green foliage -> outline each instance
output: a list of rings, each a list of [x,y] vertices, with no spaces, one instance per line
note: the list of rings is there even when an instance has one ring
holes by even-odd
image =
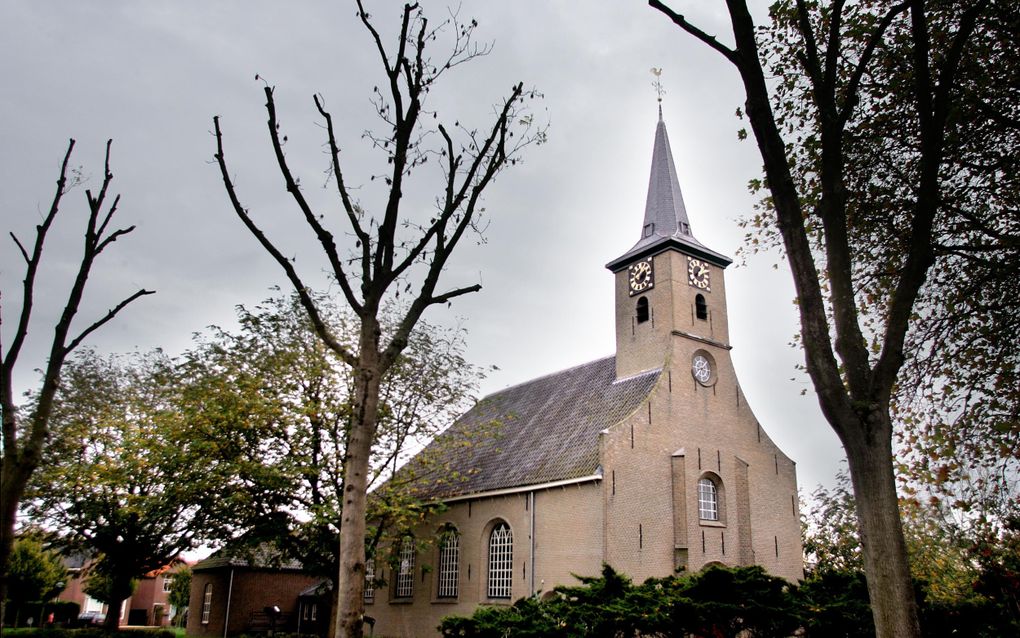
[[[137,579],[124,579],[111,574],[108,568],[102,569],[102,560],[91,568],[83,583],[83,591],[96,600],[111,605],[124,600],[133,594],[138,584]]]
[[[177,611],[178,616],[182,615],[189,605],[192,579],[192,571],[190,567],[186,565],[182,565],[170,574],[172,578],[170,585],[170,591],[168,597],[168,601]]]
[[[254,512],[245,539],[251,547],[268,540],[312,571],[332,578],[338,570],[337,542],[342,511],[343,470],[352,415],[354,373],[320,340],[296,295],[270,298],[254,308],[238,307],[239,329],[233,333],[215,327],[199,338],[197,347],[187,355],[204,386],[202,410],[195,415],[210,438],[244,451],[245,461],[238,474],[246,492],[259,494],[260,509]],[[374,552],[389,529],[401,531],[414,527],[439,506],[407,486],[429,471],[451,481],[431,465],[393,480],[393,471],[445,427],[471,403],[481,371],[463,360],[464,331],[439,328],[420,321],[404,350],[383,377],[375,441],[370,460],[369,488],[374,490],[369,506],[369,551]],[[358,337],[358,319],[325,295],[313,295],[321,318],[344,345],[354,350]],[[389,331],[397,316],[390,310],[384,310],[384,329]]]
[[[16,540],[11,554],[8,572],[8,599],[16,603],[32,601],[47,601],[58,595],[68,581],[68,573],[57,553],[45,548],[38,539],[28,536],[22,536]]]
[[[797,635],[807,638],[871,638],[876,634],[863,571],[831,569],[816,570],[797,586],[769,575],[760,566],[732,568],[713,566],[698,573],[649,580],[638,586],[606,565],[599,577],[579,577],[581,586],[559,587],[546,596],[520,599],[510,606],[482,606],[471,617],[445,617],[439,628],[445,638],[547,637],[552,638],[629,638],[633,637],[688,638],[695,636],[762,638]],[[1011,617],[1008,605],[1016,602],[1016,548],[1005,547],[1001,554],[1012,552],[1012,567],[987,576],[987,587],[1000,592],[1014,588],[1000,602],[972,597],[950,602],[928,598],[921,583],[917,589],[924,636],[971,636],[986,638],[1017,634],[1016,606]]]
[[[854,570],[823,569],[814,572],[803,582],[796,593],[802,624],[808,637],[831,638],[871,638],[876,633],[863,572],[859,568]]]
[[[793,588],[784,580],[770,576],[760,567],[732,568],[712,567],[697,574],[649,580],[638,587],[605,565],[599,578],[580,578],[582,585],[575,587],[557,587],[550,597],[521,599],[509,607],[482,607],[470,618],[450,617],[443,620],[440,629],[445,637],[494,638],[508,635],[529,636],[614,638],[618,636],[654,636],[684,638],[689,635],[708,635],[724,637],[789,635],[798,626],[791,592]]]

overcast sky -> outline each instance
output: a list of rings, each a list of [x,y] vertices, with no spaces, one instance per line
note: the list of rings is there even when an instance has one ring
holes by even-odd
[[[255,304],[286,283],[281,271],[234,217],[213,159],[212,116],[220,115],[229,163],[241,196],[258,222],[283,244],[311,280],[320,284],[321,254],[284,191],[266,134],[263,80],[274,87],[290,160],[310,195],[325,213],[339,210],[325,189],[323,135],[311,95],[321,93],[334,116],[352,184],[362,184],[365,205],[373,204],[370,174],[383,170],[360,134],[377,123],[368,99],[382,72],[373,46],[349,1],[6,1],[0,7],[0,227],[4,232],[0,261],[5,342],[10,338],[23,267],[7,230],[27,241],[49,203],[68,138],[78,140],[72,164],[82,166],[92,188],[100,184],[105,140],[113,138],[114,191],[122,195],[118,222],[138,228],[103,254],[90,281],[81,321],[94,318],[139,287],[154,289],[88,342],[100,351],[117,352],[161,347],[174,354],[189,346],[192,334],[211,324],[230,327],[236,304]],[[495,45],[491,54],[447,75],[431,103],[445,121],[481,126],[491,122],[493,106],[520,80],[544,93],[535,115],[550,122],[548,144],[527,150],[524,164],[504,173],[486,194],[487,242],[464,244],[446,274],[449,287],[481,282],[484,290],[426,315],[434,323],[461,321],[468,331],[468,358],[476,364],[499,366],[482,385],[485,393],[613,353],[613,277],[603,266],[639,239],[657,111],[650,67],[663,68],[664,114],[694,235],[712,249],[734,257],[744,238],[737,221],[755,205],[745,185],[761,171],[754,142],[738,142],[735,109],[743,103],[736,73],[721,57],[684,34],[640,0],[464,2],[459,17],[478,20],[477,38]],[[821,415],[807,377],[795,369],[802,354],[790,345],[798,326],[792,284],[785,262],[768,254],[733,264],[726,272],[732,354],[743,389],[763,426],[797,463],[802,491],[832,480],[843,451]],[[16,385],[25,389],[45,360],[45,345],[80,253],[80,233],[86,209],[83,188],[68,194],[45,254],[36,320]],[[722,2],[676,0],[674,6],[702,28],[728,42]],[[401,4],[381,1],[368,4],[381,31],[394,33]],[[432,206],[427,183],[410,189],[404,205],[419,210]],[[448,16],[446,2],[424,2],[434,23]]]

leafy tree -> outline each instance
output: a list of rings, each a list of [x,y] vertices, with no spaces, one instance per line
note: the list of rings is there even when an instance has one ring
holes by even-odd
[[[992,59],[1015,70],[1015,57],[995,22],[1004,5],[988,0],[820,2],[784,0],[771,7],[772,25],[759,32],[743,0],[726,1],[735,45],[725,45],[658,0],[649,3],[735,66],[745,87],[745,112],[763,158],[765,178],[754,186],[769,189],[762,213],[751,224],[766,233],[764,242],[781,241],[795,281],[806,365],[824,413],[846,450],[860,521],[863,558],[878,636],[917,637],[920,631],[898,506],[892,456],[894,395],[903,376],[904,361],[928,347],[940,358],[947,353],[940,342],[911,341],[924,332],[925,317],[939,313],[947,289],[967,276],[939,277],[996,250],[1007,255],[1015,246],[1015,175],[999,177],[1017,152],[1010,128],[994,122],[1000,113],[980,113],[979,105],[996,105],[1006,82],[988,81],[997,71],[986,71]],[[987,291],[1014,287],[989,263]],[[1011,219],[1005,227],[987,223],[1000,217]],[[994,349],[971,341],[972,346],[991,355]],[[980,334],[981,322],[974,320],[970,334]]]
[[[123,578],[118,572],[118,564],[102,556],[90,567],[83,584],[84,593],[108,606],[105,625],[116,629],[121,613],[122,602],[133,595],[137,588],[138,580],[133,578]],[[110,618],[116,619],[110,622]]]
[[[179,627],[184,626],[184,622],[190,601],[190,594],[192,579],[192,571],[190,567],[186,565],[182,565],[173,571],[170,575],[172,577],[168,599],[169,604],[175,608],[175,616],[173,619],[174,624]]]
[[[204,541],[229,537],[234,523],[257,496],[246,492],[236,479],[240,450],[234,449],[228,432],[208,438],[203,419],[193,418],[196,409],[182,409],[192,388],[187,369],[159,352],[127,358],[103,357],[85,350],[66,364],[61,387],[53,408],[51,441],[26,499],[27,516],[58,533],[66,546],[100,557],[91,567],[97,598],[111,605],[106,618],[107,628],[116,629],[122,602],[133,590],[132,581],[173,561],[178,555]]]
[[[45,602],[58,595],[68,581],[68,573],[57,553],[45,548],[39,539],[23,535],[15,541],[9,564],[9,578],[10,588],[7,599],[18,609],[25,603],[34,601]],[[19,623],[16,613],[15,626]]]
[[[973,559],[971,548],[984,536],[978,528],[962,524],[938,502],[922,502],[912,498],[904,498],[901,503],[906,543],[914,586],[921,590],[926,601],[935,604],[959,605],[974,597],[973,584],[978,575],[977,565]],[[835,573],[850,576],[863,571],[863,565],[857,508],[848,476],[842,470],[837,476],[835,485],[831,490],[820,487],[813,493],[804,519],[804,551],[810,577]]]
[[[240,200],[227,164],[219,116],[213,119],[217,146],[215,156],[232,206],[239,219],[286,273],[321,339],[352,372],[353,390],[341,487],[345,505],[341,518],[340,557],[336,619],[338,635],[361,638],[363,626],[367,492],[373,446],[377,443],[382,380],[399,359],[426,309],[480,289],[480,285],[443,289],[439,278],[464,235],[477,231],[483,192],[503,169],[518,162],[524,147],[544,140],[544,129],[536,128],[523,103],[537,94],[517,84],[496,111],[492,125],[478,130],[455,121],[453,125],[428,108],[428,97],[444,74],[488,51],[471,40],[476,22],[432,25],[417,5],[404,5],[394,49],[388,49],[361,0],[357,0],[357,14],[379,55],[385,79],[374,91],[373,104],[383,123],[383,133],[366,132],[363,137],[385,156],[379,181],[386,183],[385,204],[376,211],[364,206],[349,187],[333,118],[318,95],[313,100],[322,119],[330,153],[330,174],[343,210],[339,224],[355,245],[338,246],[330,218],[313,209],[287,159],[272,87],[265,88],[269,135],[286,188],[303,220],[319,241],[329,266],[329,273],[357,319],[357,338],[348,345],[330,330],[296,265],[261,228]],[[415,206],[413,212],[400,207],[410,189],[412,174],[437,178],[433,211],[426,205]],[[408,301],[389,330],[382,323],[384,300],[404,294]],[[454,37],[447,54],[431,58],[431,48],[447,32]]]
[[[17,512],[27,484],[41,461],[50,431],[50,417],[64,364],[68,356],[92,333],[110,321],[131,302],[153,292],[142,289],[124,299],[102,317],[76,333],[72,330],[95,259],[113,242],[132,231],[135,227],[119,228],[109,226],[120,202],[117,194],[111,204],[107,198],[113,176],[110,169],[110,149],[112,141],[107,142],[103,181],[96,195],[88,188],[85,193],[89,212],[87,218],[81,259],[54,330],[46,363],[42,367],[42,379],[30,408],[18,406],[15,396],[14,374],[31,325],[37,278],[42,261],[44,245],[59,211],[63,196],[80,182],[80,171],[67,172],[75,142],[69,142],[58,176],[56,191],[49,208],[36,228],[35,242],[27,247],[11,232],[11,236],[26,265],[20,299],[20,307],[9,344],[0,343],[0,419],[2,423],[2,457],[0,461],[0,594],[0,601],[7,598],[9,562],[13,545]],[[0,604],[0,626],[3,621],[3,606]]]
[[[342,470],[347,453],[354,375],[319,338],[297,295],[270,298],[254,308],[238,307],[239,330],[231,332],[216,328],[200,338],[198,347],[186,356],[218,390],[208,396],[205,409],[241,422],[230,427],[256,426],[263,477],[259,477],[264,500],[274,504],[272,512],[260,511],[258,525],[245,535],[250,545],[268,540],[315,573],[334,578],[339,568],[337,546],[343,509]],[[399,533],[417,525],[427,513],[441,505],[416,496],[431,483],[430,473],[446,474],[425,459],[395,476],[393,471],[468,407],[482,371],[463,359],[463,330],[444,329],[422,322],[410,336],[407,346],[380,384],[380,407],[377,424],[377,440],[370,455],[368,486],[374,490],[369,506],[368,551],[374,553],[390,529]],[[322,319],[341,342],[349,344],[357,338],[356,317],[324,296],[312,293]],[[257,397],[258,405],[245,403],[250,393]],[[251,409],[233,410],[247,404]]]

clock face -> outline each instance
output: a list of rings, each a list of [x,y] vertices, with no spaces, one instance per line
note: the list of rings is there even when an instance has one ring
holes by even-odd
[[[708,383],[712,376],[712,371],[711,364],[705,356],[699,354],[694,356],[692,362],[692,374],[701,384],[708,384]]]
[[[690,285],[703,290],[710,292],[710,274],[708,265],[704,262],[694,258],[688,257],[688,277]]]
[[[645,291],[653,287],[654,281],[652,263],[650,260],[642,260],[631,265],[628,272],[629,276],[629,285],[630,295],[634,295]]]

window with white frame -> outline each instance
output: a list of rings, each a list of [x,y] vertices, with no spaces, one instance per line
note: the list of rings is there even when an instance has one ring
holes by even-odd
[[[375,576],[375,563],[373,558],[371,558],[366,561],[364,590],[363,596],[366,603],[374,602]]]
[[[212,583],[206,583],[204,590],[203,601],[201,613],[201,624],[209,624],[211,615],[212,597],[213,590]]]
[[[698,483],[699,517],[702,520],[719,521],[719,513],[718,490],[716,483],[711,479],[706,477],[700,479]]]
[[[458,594],[459,564],[459,538],[456,529],[448,528],[440,535],[439,554],[439,563],[437,596],[441,598],[456,598]]]
[[[398,598],[408,598],[412,597],[413,591],[415,552],[415,543],[412,537],[408,536],[403,538],[400,548],[399,561],[395,587],[395,596]]]
[[[489,555],[488,568],[488,598],[507,599],[511,598],[512,588],[512,533],[507,523],[501,522],[495,526],[490,534],[488,548]]]
[[[173,576],[165,575],[162,578],[162,591],[165,593],[169,593],[171,590],[173,580]]]

